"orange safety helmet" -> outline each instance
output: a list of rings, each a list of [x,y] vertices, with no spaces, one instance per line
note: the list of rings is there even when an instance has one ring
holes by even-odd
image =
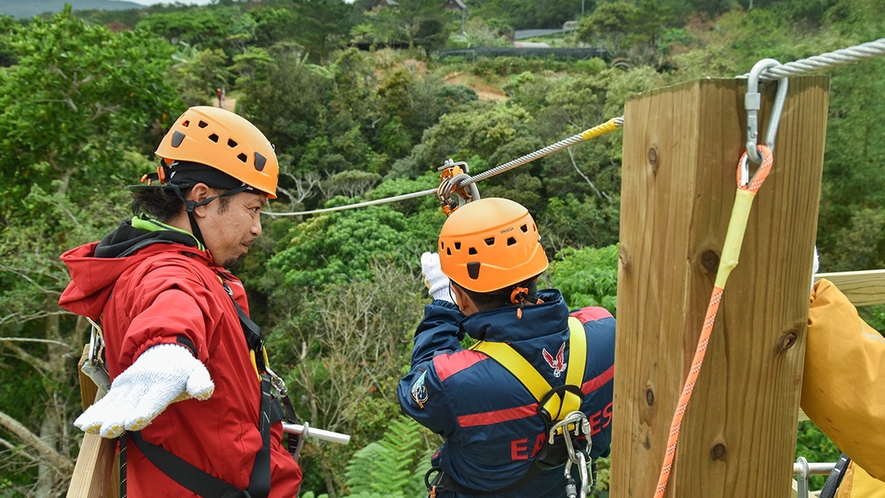
[[[476,292],[485,293],[500,290],[524,281],[538,275],[548,268],[548,260],[541,244],[536,224],[526,208],[511,200],[500,198],[485,198],[468,203],[454,211],[445,222],[440,234],[438,244],[441,269],[450,279],[466,289]]]
[[[232,112],[215,107],[198,106],[189,108],[180,116],[160,143],[155,153],[168,164],[176,161],[200,163],[222,171],[251,187],[267,194],[270,199],[275,199],[279,168],[278,162],[272,145],[258,128],[244,118]]]

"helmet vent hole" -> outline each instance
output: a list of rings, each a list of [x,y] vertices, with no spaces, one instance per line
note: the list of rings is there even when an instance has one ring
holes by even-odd
[[[474,280],[478,279],[481,266],[481,263],[477,262],[471,262],[467,264],[468,276]]]
[[[198,127],[202,129],[207,127],[208,125],[209,124],[204,121],[200,120],[198,123]]]
[[[528,232],[528,228],[526,224],[524,224],[520,226],[520,230],[524,233],[526,233]]]
[[[176,130],[173,134],[171,145],[174,147],[179,147],[186,136],[185,134]]]
[[[473,247],[471,247],[468,252],[469,255],[476,255],[478,254],[477,250]]]
[[[446,252],[447,256],[451,256],[451,250],[448,248],[446,248]]]
[[[237,157],[241,162],[246,163],[248,158],[245,153],[241,153],[237,155]]]
[[[182,126],[184,127],[188,127],[190,123],[189,120],[186,120],[182,122]]]
[[[490,237],[483,240],[487,246],[493,246],[495,243],[495,237]]]
[[[507,246],[511,246],[516,244],[516,239],[512,237],[509,237],[507,241]]]
[[[238,145],[239,144],[235,141],[231,139],[228,139],[227,144],[230,148],[236,148]]]
[[[455,242],[454,245],[456,250],[460,250],[461,248],[461,242]]]
[[[218,135],[213,133],[208,137],[209,139],[210,140],[216,143],[218,143],[219,139]]]

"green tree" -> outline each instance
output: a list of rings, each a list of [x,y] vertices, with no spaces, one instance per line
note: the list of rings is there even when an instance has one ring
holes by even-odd
[[[628,29],[625,29],[638,14],[639,10],[634,4],[623,1],[619,1],[611,3],[602,4],[591,14],[581,19],[575,37],[580,41],[593,44],[602,44],[616,53],[618,53],[627,40],[629,33]]]
[[[305,53],[295,45],[274,45],[269,52],[273,59],[273,64],[268,64],[256,77],[244,82],[242,87],[243,95],[238,102],[241,114],[261,129],[275,146],[278,154],[290,154],[296,163],[312,139],[322,134],[320,124],[330,96],[332,81],[306,62]],[[322,171],[314,166],[309,169],[296,172]],[[283,187],[292,187],[285,183]]]
[[[432,47],[443,42],[447,36],[443,14],[440,3],[434,0],[414,0],[400,3],[394,8],[384,8],[377,13],[376,22],[394,28],[398,35],[395,39],[407,42],[409,47],[424,46]]]
[[[615,314],[616,308],[618,264],[618,245],[612,245],[601,248],[585,248],[578,250],[571,248],[564,249],[558,256],[558,260],[552,262],[550,271],[554,285],[557,289],[561,290],[566,301],[571,308],[577,308],[589,306],[601,306]]]
[[[580,41],[604,45],[618,55],[630,50],[632,59],[646,63],[654,63],[658,50],[658,42],[668,27],[675,25],[676,19],[669,7],[660,4],[655,0],[639,0],[636,4],[620,1],[601,5],[590,15],[581,19],[575,37]]]
[[[277,253],[268,263],[271,267],[278,268],[284,276],[285,285],[303,289],[315,288],[330,284],[340,284],[368,279],[372,261],[395,261],[410,258],[418,244],[410,235],[407,219],[402,214],[382,206],[355,210],[344,211],[317,216],[293,228],[288,246]],[[336,202],[330,201],[326,207],[334,206]]]
[[[57,258],[63,250],[98,237],[123,215],[122,186],[133,182],[150,167],[143,154],[154,149],[153,133],[176,117],[181,107],[168,78],[173,48],[144,30],[116,33],[72,17],[70,8],[48,20],[36,19],[2,37],[15,52],[16,63],[0,72],[0,178],[2,185],[0,245],[4,263],[0,267],[0,343],[11,367],[0,369],[0,385],[23,398],[5,394],[0,397],[0,430],[4,457],[0,477],[4,495],[57,496],[67,486],[81,434],[70,426],[77,409],[75,364],[84,343],[89,325],[59,309],[56,300],[70,276]]]
[[[322,476],[322,484],[314,492],[324,490],[335,497],[344,486],[344,466],[356,449],[380,438],[391,420],[400,412],[395,393],[403,365],[407,364],[411,349],[411,337],[420,317],[421,302],[425,302],[426,291],[421,278],[394,261],[375,259],[370,246],[360,259],[368,262],[358,281],[325,285],[322,291],[315,292],[304,286],[282,284],[273,293],[272,307],[280,310],[268,342],[274,352],[273,364],[284,365],[298,414],[315,426],[352,435],[351,445],[324,445],[309,441],[306,450],[307,464],[317,469]],[[281,261],[275,258],[268,263],[273,266]],[[365,237],[365,233],[356,233],[353,238]]]
[[[238,7],[203,7],[169,12],[153,12],[136,25],[137,28],[146,29],[166,39],[173,44],[183,42],[201,49],[220,49],[230,56],[243,52],[244,43],[253,39],[257,22],[247,14],[242,13]]]
[[[283,8],[266,7],[252,9],[248,13],[255,23],[254,34],[254,42],[257,46],[266,48],[276,43],[294,39],[297,35],[299,31],[299,27],[295,13],[291,9]]]
[[[182,43],[178,45],[179,51],[172,57],[177,61],[173,68],[173,72],[181,98],[188,107],[196,105],[210,105],[215,97],[217,88],[227,88],[231,73],[227,67],[227,56],[219,49],[198,50]]]
[[[172,50],[168,44],[144,31],[114,33],[102,27],[92,27],[77,19],[67,10],[50,21],[36,19],[26,27],[10,36],[19,63],[6,69],[0,82],[0,153],[0,176],[5,194],[0,206],[4,212],[21,209],[15,203],[35,185],[65,193],[74,188],[86,190],[80,194],[90,194],[110,182],[116,186],[131,181],[131,177],[121,176],[119,166],[123,152],[131,147],[144,152],[152,151],[157,139],[153,133],[160,133],[184,109],[168,79]],[[54,188],[49,185],[54,180],[61,180]]]
[[[392,420],[380,441],[371,443],[355,453],[347,466],[346,474],[349,497],[354,498],[410,497],[420,495],[425,492],[423,477],[430,467],[430,456],[439,442],[437,437],[432,438],[435,445],[427,446],[428,433],[418,423],[404,415],[400,415],[397,419]]]
[[[351,15],[354,11],[354,7],[341,0],[294,0],[294,9],[297,29],[294,40],[303,45],[311,48],[313,61],[322,63],[334,48],[344,44],[345,38],[354,24],[354,20]]]

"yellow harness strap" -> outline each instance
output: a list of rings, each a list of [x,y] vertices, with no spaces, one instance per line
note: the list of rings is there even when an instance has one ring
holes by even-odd
[[[521,355],[506,343],[482,341],[476,344],[472,349],[482,352],[498,362],[520,381],[531,393],[538,402],[553,388],[538,371]],[[574,317],[569,317],[568,321],[570,330],[568,362],[566,366],[566,384],[574,386],[580,389],[583,379],[586,361],[586,335],[582,323]],[[553,423],[562,420],[567,414],[580,409],[582,399],[574,393],[566,391],[564,402],[559,395],[552,396],[545,404],[543,408],[554,417]]]

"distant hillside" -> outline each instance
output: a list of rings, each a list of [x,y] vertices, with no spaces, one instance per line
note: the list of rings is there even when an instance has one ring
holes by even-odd
[[[18,19],[25,18],[29,18],[47,12],[59,12],[63,10],[65,3],[70,3],[74,11],[81,10],[90,10],[94,9],[103,10],[122,10],[129,9],[144,8],[144,6],[136,3],[119,0],[30,0],[26,1],[18,0],[0,0],[0,14],[8,15]]]

